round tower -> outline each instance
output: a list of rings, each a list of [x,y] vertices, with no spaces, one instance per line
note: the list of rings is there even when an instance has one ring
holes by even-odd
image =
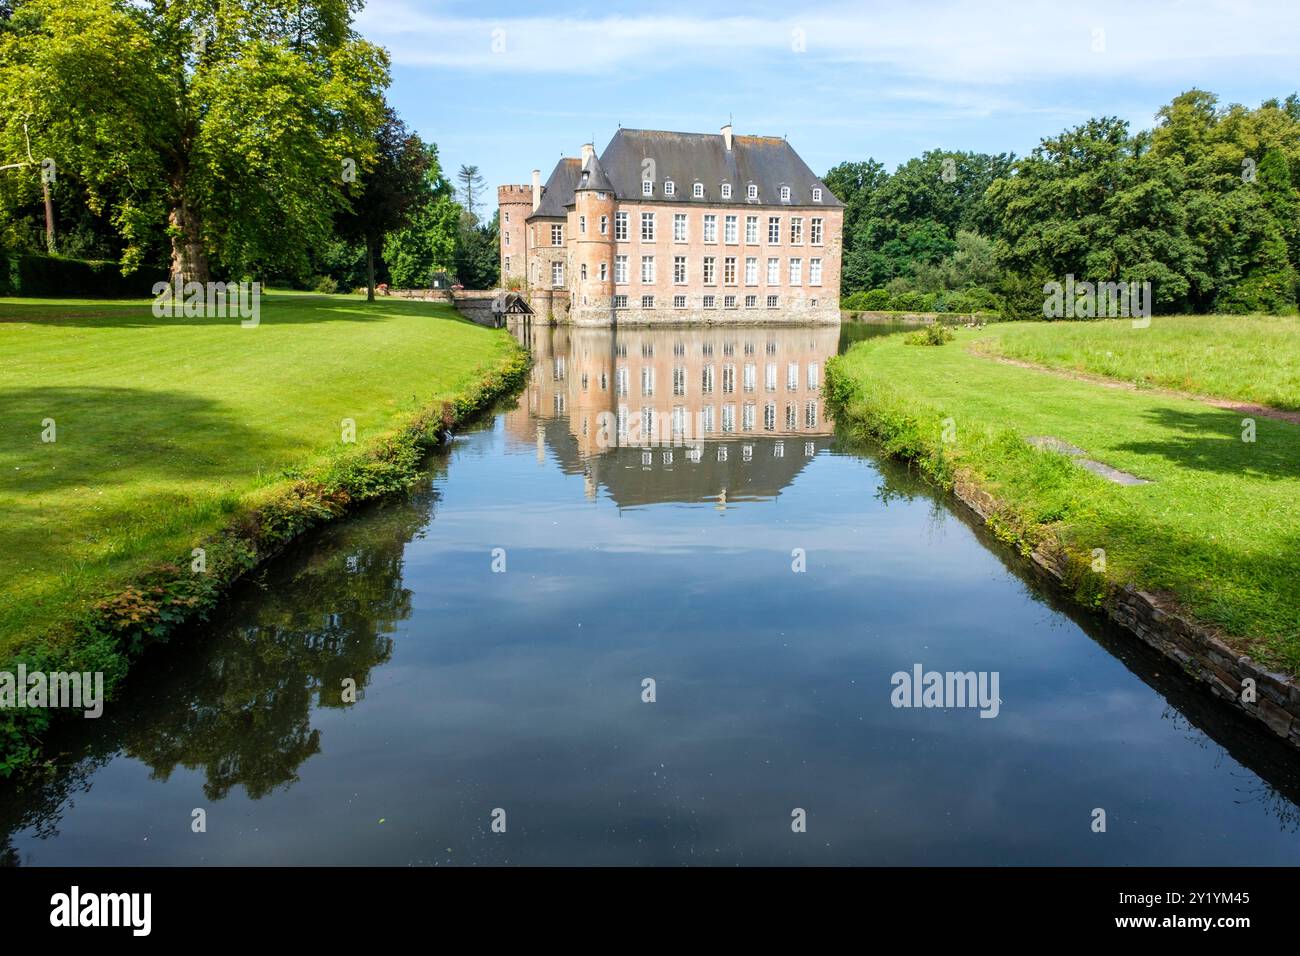
[[[582,151],[582,167],[574,195],[575,211],[580,225],[575,235],[573,263],[575,269],[574,298],[571,304],[571,320],[578,324],[609,324],[613,321],[614,267],[614,228],[615,198],[613,189],[604,174],[591,144],[585,144]]]
[[[529,185],[500,185],[498,189],[501,283],[503,287],[510,285],[510,279],[518,280],[520,289],[526,285],[527,267],[526,221],[533,208],[533,187]]]

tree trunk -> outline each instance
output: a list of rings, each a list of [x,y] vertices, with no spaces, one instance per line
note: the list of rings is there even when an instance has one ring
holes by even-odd
[[[367,256],[367,272],[368,276],[367,289],[367,301],[373,303],[375,298],[375,278],[374,255],[374,242],[368,235],[365,240]]]
[[[178,275],[183,282],[208,282],[210,278],[210,269],[201,232],[201,224],[198,216],[188,202],[183,199],[174,206],[169,215],[169,225],[173,228],[171,263],[171,274],[174,281]]]
[[[43,180],[42,183],[44,198],[46,225],[46,237],[47,251],[52,255],[56,254],[53,207],[49,183]]]

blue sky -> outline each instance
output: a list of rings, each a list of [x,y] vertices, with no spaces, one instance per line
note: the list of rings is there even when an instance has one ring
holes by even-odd
[[[874,158],[891,168],[930,147],[1025,154],[1041,138],[1094,116],[1113,113],[1142,128],[1153,124],[1155,110],[1182,91],[1196,86],[1248,105],[1300,88],[1300,3],[1176,0],[1112,2],[861,2],[735,3],[693,2],[572,4],[369,0],[356,25],[365,37],[388,48],[394,60],[390,99],[411,126],[438,146],[448,172],[467,162],[479,166],[489,184],[526,183],[535,166],[547,174],[561,155],[574,156],[588,139],[601,151],[618,126],[715,132],[732,116],[736,132],[786,136],[819,175],[840,161]]]

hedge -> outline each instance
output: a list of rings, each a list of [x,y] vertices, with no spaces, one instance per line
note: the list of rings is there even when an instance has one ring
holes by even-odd
[[[168,280],[165,273],[142,270],[124,278],[117,262],[74,259],[35,253],[0,253],[0,296],[108,298],[148,298],[155,282]]]

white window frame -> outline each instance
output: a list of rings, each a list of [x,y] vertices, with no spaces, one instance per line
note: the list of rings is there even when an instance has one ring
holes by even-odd
[[[652,255],[642,255],[641,260],[640,276],[642,284],[653,284],[655,281],[655,257]]]
[[[811,286],[821,286],[822,282],[822,258],[811,258],[809,261],[808,284]]]
[[[667,197],[671,197],[675,195],[675,184],[670,178],[664,182],[664,195]]]
[[[726,215],[724,218],[724,243],[729,244],[737,244],[739,241],[739,217],[736,215]]]
[[[553,224],[551,226],[551,245],[554,247],[563,246],[563,224]]]
[[[564,284],[564,262],[561,260],[556,260],[551,262],[551,282],[552,288],[563,288]]]
[[[655,225],[655,212],[642,212],[640,218],[640,237],[642,242],[651,242],[655,241],[656,226]]]
[[[750,256],[745,259],[744,285],[749,286],[756,286],[758,283],[758,257]]]
[[[773,257],[767,259],[767,279],[766,284],[770,286],[780,286],[780,259]]]
[[[749,184],[747,190],[747,198],[750,200],[758,200],[758,187],[754,184]]]
[[[654,195],[654,184],[653,180],[642,180],[642,196],[651,197]]]
[[[674,256],[673,267],[673,281],[675,285],[686,285],[688,281],[687,256]]]
[[[703,218],[703,242],[716,245],[718,232],[717,225],[717,214],[705,214]]]
[[[810,244],[817,245],[822,245],[824,240],[824,219],[821,217],[813,217],[810,221]]]
[[[614,261],[614,278],[615,284],[621,284],[626,285],[629,281],[629,256],[625,254],[621,255],[616,255]]]
[[[794,257],[788,260],[788,272],[789,278],[788,285],[792,287],[802,286],[802,259],[798,257]]]
[[[629,213],[626,211],[619,211],[615,213],[615,241],[628,241],[629,237]]]
[[[767,241],[769,245],[779,245],[781,241],[781,216],[770,216],[768,220],[768,236]]]
[[[721,198],[726,199],[731,199],[731,183],[723,183],[721,186]]]
[[[674,213],[673,226],[673,238],[674,242],[688,242],[688,219],[686,213]]]
[[[791,190],[789,186],[781,186],[780,191],[780,197],[782,202],[789,202],[791,198]]]
[[[693,186],[693,198],[704,198],[704,188],[702,183],[696,182]]]

